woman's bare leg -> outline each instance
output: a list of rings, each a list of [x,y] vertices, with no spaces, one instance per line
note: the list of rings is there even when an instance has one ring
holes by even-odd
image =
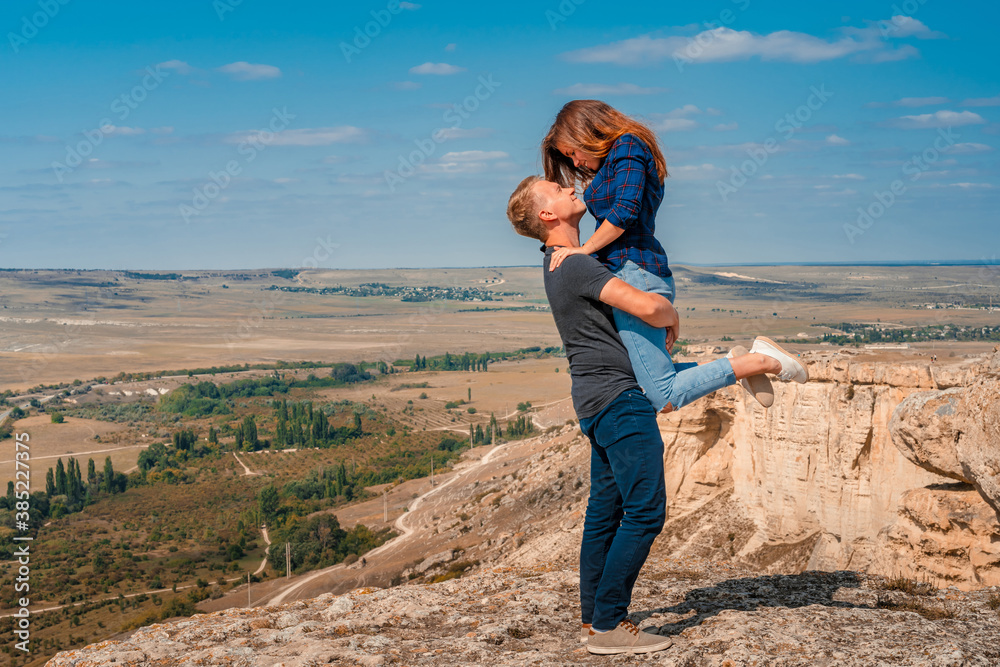
[[[765,373],[770,374],[778,374],[782,371],[781,362],[772,357],[757,353],[752,353],[729,359],[737,380]]]

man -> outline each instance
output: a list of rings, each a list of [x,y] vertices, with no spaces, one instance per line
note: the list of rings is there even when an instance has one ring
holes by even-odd
[[[668,345],[676,341],[679,319],[671,303],[664,296],[643,292],[620,280],[592,256],[580,254],[567,257],[557,271],[548,271],[551,254],[558,247],[579,247],[579,222],[587,208],[571,189],[533,176],[524,179],[509,199],[507,215],[518,234],[543,241],[545,256],[543,271],[546,293],[569,361],[573,402],[582,430],[591,442],[591,485],[581,547],[580,576],[582,625],[591,654],[645,653],[662,650],[673,644],[670,639],[641,631],[627,619],[633,586],[654,540],[664,526],[666,501],[663,468],[663,447],[653,407],[636,383],[628,355],[614,326],[610,307],[620,308],[655,327],[666,328]],[[760,352],[717,361],[677,372],[698,374],[698,395],[704,395],[743,378],[770,372],[790,377],[806,370],[770,341],[758,340]]]

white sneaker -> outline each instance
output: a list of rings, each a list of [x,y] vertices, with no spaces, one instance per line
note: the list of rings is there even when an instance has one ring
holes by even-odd
[[[802,364],[789,353],[776,344],[773,340],[763,336],[758,336],[750,349],[750,353],[758,353],[779,360],[782,370],[777,376],[780,381],[794,381],[800,383],[808,382],[809,376],[806,367]]]
[[[768,408],[774,403],[774,394],[772,385],[770,379],[764,374],[759,374],[746,378],[740,379],[739,382],[744,389],[764,408]],[[732,348],[727,355],[727,359],[732,359],[749,353],[744,346],[738,345]]]

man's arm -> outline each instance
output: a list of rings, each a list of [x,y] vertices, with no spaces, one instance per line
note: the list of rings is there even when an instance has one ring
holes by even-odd
[[[668,299],[661,295],[642,291],[617,278],[611,278],[600,291],[600,299],[603,303],[638,317],[651,326],[659,328],[677,329],[679,324],[679,318],[676,311]]]

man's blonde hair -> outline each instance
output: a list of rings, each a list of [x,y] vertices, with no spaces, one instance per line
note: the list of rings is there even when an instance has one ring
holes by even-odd
[[[540,203],[536,194],[533,190],[533,186],[542,180],[538,175],[531,175],[522,180],[509,198],[507,210],[507,216],[516,232],[520,235],[546,242],[548,235],[548,229],[539,217]]]

